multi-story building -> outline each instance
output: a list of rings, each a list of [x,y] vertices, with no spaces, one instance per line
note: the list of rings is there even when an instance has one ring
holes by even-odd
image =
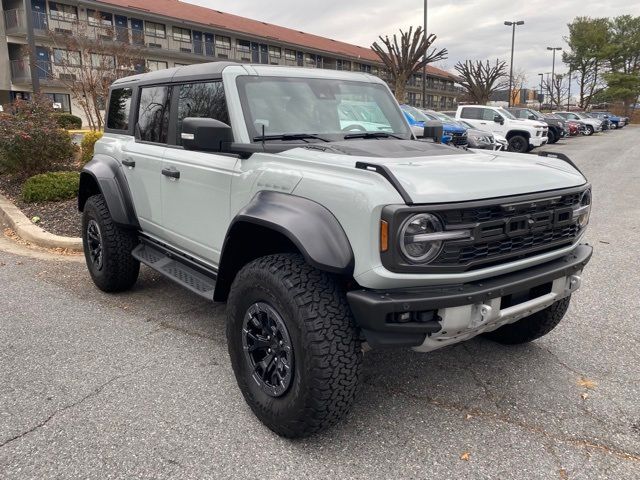
[[[85,35],[99,42],[117,42],[134,47],[141,57],[134,67],[128,67],[132,73],[160,69],[201,62],[229,60],[243,62],[368,72],[386,78],[383,64],[371,49],[174,0],[0,0],[3,18],[0,24],[0,65],[6,66],[0,70],[0,104],[9,102],[16,98],[28,98],[35,90],[49,95],[58,108],[82,116],[82,111],[69,92],[69,69],[61,65],[73,58],[78,62],[93,62],[97,54],[82,55],[63,49],[54,39],[66,35]],[[427,107],[453,109],[458,92],[454,85],[454,77],[445,71],[429,66],[427,72]],[[407,102],[416,105],[422,105],[422,74],[416,74],[407,85]]]

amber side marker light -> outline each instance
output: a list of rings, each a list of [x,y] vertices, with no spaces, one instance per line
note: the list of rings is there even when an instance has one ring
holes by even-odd
[[[388,234],[388,224],[385,220],[381,220],[380,225],[380,251],[383,252],[387,252],[389,247],[388,242],[389,237]]]

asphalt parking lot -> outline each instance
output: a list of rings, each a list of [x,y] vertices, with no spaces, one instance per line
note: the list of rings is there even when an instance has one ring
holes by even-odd
[[[588,240],[596,250],[567,316],[553,333],[527,346],[505,347],[480,339],[425,355],[406,351],[372,351],[365,354],[363,383],[352,413],[338,426],[310,439],[291,441],[276,437],[253,416],[237,389],[228,359],[224,334],[224,305],[209,304],[145,269],[134,291],[113,297],[96,291],[82,263],[24,256],[6,238],[0,240],[0,479],[87,478],[300,478],[640,479],[640,243],[637,237],[640,232],[640,128],[633,125],[622,130],[566,140],[543,149],[567,153],[594,184],[594,206]]]

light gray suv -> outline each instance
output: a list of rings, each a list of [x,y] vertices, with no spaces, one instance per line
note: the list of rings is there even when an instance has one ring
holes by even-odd
[[[567,310],[571,294],[580,286],[582,271],[592,255],[591,246],[581,244],[590,215],[591,190],[588,182],[571,160],[559,154],[528,155],[489,151],[468,151],[416,139],[384,81],[364,73],[211,62],[119,79],[111,86],[104,137],[96,144],[94,157],[81,173],[79,207],[83,214],[83,239],[88,270],[96,285],[105,292],[127,291],[136,281],[141,262],[209,301],[228,302],[227,343],[238,385],[251,409],[268,427],[287,438],[312,434],[340,420],[352,406],[360,373],[364,342],[371,347],[407,347],[424,353],[483,334],[507,345],[531,341],[553,330]]]

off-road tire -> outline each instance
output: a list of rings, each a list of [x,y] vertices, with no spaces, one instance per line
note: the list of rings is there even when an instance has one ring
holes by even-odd
[[[515,345],[530,342],[539,338],[547,334],[557,326],[564,316],[568,309],[571,297],[569,296],[540,311],[522,319],[514,323],[505,325],[491,332],[485,333],[484,336],[499,343]]]
[[[353,402],[357,389],[362,357],[358,330],[354,323],[343,289],[335,278],[310,266],[298,254],[279,254],[260,258],[246,265],[237,275],[232,285],[228,302],[227,338],[229,354],[238,385],[246,401],[256,416],[269,428],[283,437],[294,438],[307,436],[334,425],[347,414]],[[290,386],[281,396],[275,397],[265,393],[253,376],[252,368],[243,349],[243,322],[249,307],[257,302],[266,302],[279,313],[288,330],[293,348],[294,367]]]
[[[139,273],[140,263],[130,254],[139,242],[135,231],[125,229],[115,224],[110,214],[104,198],[101,194],[90,197],[85,203],[82,221],[82,235],[85,257],[88,269],[94,283],[100,290],[110,293],[121,292],[129,289],[136,283]],[[93,220],[98,224],[102,245],[102,262],[101,269],[97,267],[90,255],[88,243],[88,224]]]
[[[529,143],[528,139],[521,135],[514,135],[509,138],[508,143],[509,141],[509,148],[508,146],[509,151],[513,152],[522,153],[526,153],[529,148]]]

